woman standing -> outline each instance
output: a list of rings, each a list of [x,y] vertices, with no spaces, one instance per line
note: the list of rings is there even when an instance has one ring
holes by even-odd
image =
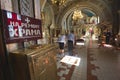
[[[58,39],[59,46],[60,52],[60,54],[63,58],[64,54],[64,48],[66,41],[66,36],[63,34],[62,33]]]

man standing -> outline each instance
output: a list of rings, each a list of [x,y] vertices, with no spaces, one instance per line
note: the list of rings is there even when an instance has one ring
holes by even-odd
[[[73,55],[73,49],[75,41],[75,38],[74,31],[71,31],[69,35],[68,33],[68,51],[69,55]]]

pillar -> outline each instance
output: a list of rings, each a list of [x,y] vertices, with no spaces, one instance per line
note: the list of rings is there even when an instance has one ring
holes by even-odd
[[[120,35],[120,10],[118,10],[118,16],[119,14],[118,22],[119,24],[118,23],[119,29],[118,35],[119,33]]]

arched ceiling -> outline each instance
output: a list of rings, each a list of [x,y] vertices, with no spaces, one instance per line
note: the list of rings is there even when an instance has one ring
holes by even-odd
[[[92,11],[88,9],[82,9],[82,13],[85,14],[89,17],[96,16],[96,14]]]
[[[52,5],[50,1],[52,0],[48,0],[48,1],[53,7],[55,14],[56,18],[55,16],[56,24],[57,24],[61,25],[62,21],[68,18],[68,17],[72,12],[73,14],[73,11],[77,8],[81,9],[81,11],[82,11],[86,14],[90,16],[95,15],[100,17],[100,21],[103,22],[112,23],[112,15],[113,17],[112,12],[112,6],[111,8],[113,0],[66,0],[65,4],[61,6],[56,5]]]

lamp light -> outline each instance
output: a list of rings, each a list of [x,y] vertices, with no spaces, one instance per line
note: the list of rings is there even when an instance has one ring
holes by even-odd
[[[75,10],[73,14],[73,18],[72,16],[73,20],[77,20],[83,18],[83,16],[81,10]]]
[[[52,4],[63,5],[64,4],[66,0],[51,0]]]

